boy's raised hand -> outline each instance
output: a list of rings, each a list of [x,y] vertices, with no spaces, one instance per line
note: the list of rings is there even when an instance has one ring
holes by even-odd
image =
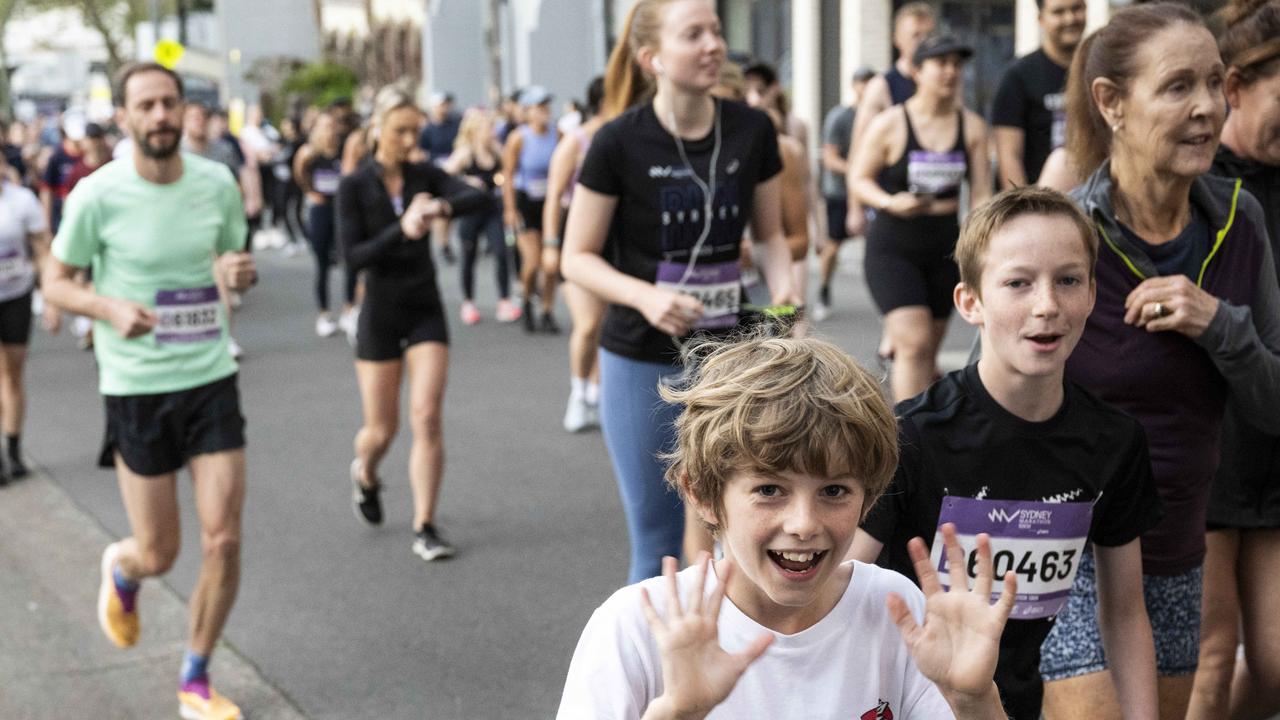
[[[943,590],[923,541],[917,537],[910,541],[908,548],[926,600],[924,624],[918,626],[901,596],[890,594],[887,600],[889,611],[921,673],[936,685],[949,701],[979,700],[994,691],[993,679],[998,659],[1000,638],[1014,604],[1017,583],[1013,572],[1006,573],[1002,592],[996,604],[989,603],[994,580],[990,539],[985,533],[977,536],[977,576],[972,590],[968,590],[965,555],[957,539],[954,524],[946,523],[941,527],[951,582],[950,592]]]
[[[667,586],[665,616],[659,616],[646,590],[642,589],[642,607],[661,654],[664,694],[652,702],[644,718],[672,717],[701,718],[726,699],[748,666],[762,655],[774,638],[772,634],[762,635],[741,653],[731,654],[722,649],[718,640],[718,616],[733,565],[724,562],[724,575],[710,596],[704,599],[705,584],[711,561],[709,554],[703,552],[698,562],[697,579],[689,595],[687,607],[681,604],[676,577],[677,561],[669,556],[663,559],[663,575]]]

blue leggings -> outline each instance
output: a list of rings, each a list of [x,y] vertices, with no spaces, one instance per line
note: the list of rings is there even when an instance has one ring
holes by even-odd
[[[664,401],[656,394],[660,378],[679,372],[673,365],[632,360],[603,349],[599,351],[601,378],[601,423],[605,441],[616,475],[631,541],[631,559],[628,583],[634,583],[661,574],[661,558],[666,555],[681,556],[684,527],[683,505],[678,495],[666,485],[663,475],[665,467],[656,454],[672,449],[675,441],[674,424],[680,409]]]

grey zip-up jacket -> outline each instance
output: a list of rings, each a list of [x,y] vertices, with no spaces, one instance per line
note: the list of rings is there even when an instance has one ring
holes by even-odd
[[[1072,195],[1097,228],[1100,242],[1097,270],[1097,302],[1080,341],[1067,364],[1068,377],[1139,420],[1146,430],[1151,450],[1153,471],[1165,510],[1163,522],[1143,537],[1144,573],[1158,575],[1184,574],[1203,562],[1206,504],[1218,462],[1222,420],[1228,395],[1249,421],[1264,431],[1280,433],[1280,293],[1261,205],[1235,181],[1203,174],[1192,184],[1190,201],[1207,219],[1211,229],[1198,276],[1191,279],[1202,289],[1220,299],[1218,310],[1205,332],[1194,340],[1176,332],[1151,332],[1123,323],[1125,298],[1144,280],[1159,275],[1154,263],[1141,248],[1128,241],[1116,221],[1111,197],[1113,186],[1107,161]]]

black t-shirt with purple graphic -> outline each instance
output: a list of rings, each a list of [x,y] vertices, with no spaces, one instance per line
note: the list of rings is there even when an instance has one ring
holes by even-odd
[[[619,199],[606,245],[606,259],[622,273],[699,297],[706,311],[694,331],[716,333],[737,327],[743,298],[739,269],[740,243],[752,213],[754,188],[782,171],[775,129],[766,114],[731,101],[717,101],[721,141],[715,169],[714,197],[709,232],[695,263],[690,263],[692,250],[706,227],[705,193],[694,176],[708,184],[716,133],[714,128],[705,138],[682,141],[689,165],[682,159],[675,139],[659,122],[651,103],[632,108],[599,129],[582,166],[579,183],[590,190]],[[641,313],[627,306],[611,305],[602,328],[602,346],[611,352],[640,361],[672,363],[678,361],[678,349],[672,339],[649,324]]]

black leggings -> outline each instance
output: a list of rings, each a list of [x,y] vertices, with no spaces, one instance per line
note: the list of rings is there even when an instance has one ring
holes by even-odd
[[[465,299],[470,300],[474,299],[475,274],[475,264],[478,253],[480,236],[483,235],[488,242],[495,264],[495,272],[499,299],[506,299],[509,295],[509,275],[502,213],[497,209],[486,212],[466,215],[459,219],[458,231],[462,246],[461,280]]]
[[[281,192],[283,196],[282,200],[283,206],[282,216],[284,225],[289,236],[289,241],[293,243],[300,243],[306,240],[305,223],[303,219],[303,194],[300,187],[293,181],[279,183],[283,188]]]
[[[307,236],[312,248],[316,263],[315,290],[317,305],[321,311],[328,311],[329,307],[328,276],[330,267],[334,264],[335,242],[335,218],[332,202],[312,205],[308,212]],[[354,303],[356,283],[356,275],[344,267],[345,273],[345,299],[348,304]]]

